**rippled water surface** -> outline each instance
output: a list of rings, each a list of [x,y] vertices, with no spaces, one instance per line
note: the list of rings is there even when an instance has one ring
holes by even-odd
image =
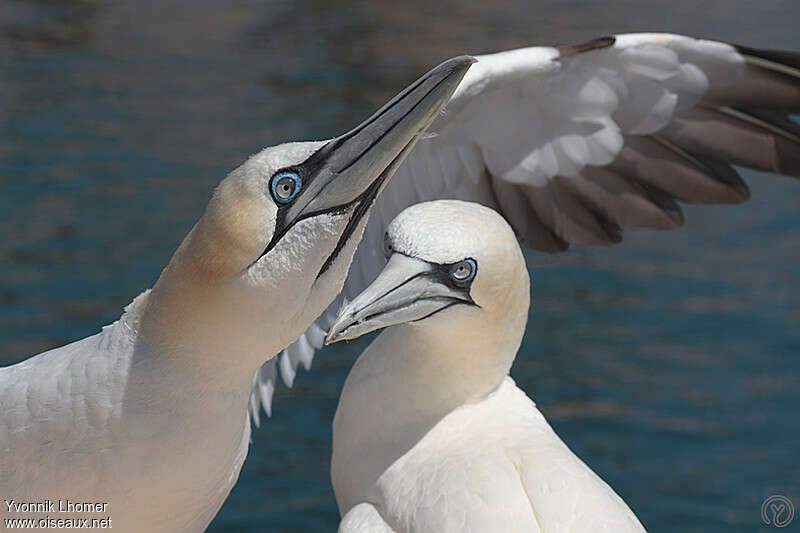
[[[229,7],[214,1],[137,0],[133,2],[2,0],[0,14],[0,364],[11,364],[39,351],[90,335],[114,319],[134,296],[151,285],[204,206],[214,185],[253,151],[284,140],[330,138],[355,124],[415,77],[446,57],[540,43],[569,42],[607,33],[663,29],[759,46],[800,50],[800,1],[682,0],[640,2],[632,0],[404,2],[240,1]],[[686,227],[668,234],[634,233],[614,249],[575,249],[558,256],[528,254],[533,282],[533,303],[525,341],[512,371],[568,444],[624,497],[651,531],[752,531],[759,528],[761,502],[770,494],[786,494],[800,507],[800,189],[800,182],[747,171],[753,200],[737,207],[686,207]],[[257,433],[238,483],[210,530],[215,531],[333,531],[339,518],[328,477],[331,420],[345,375],[365,340],[319,353],[311,373],[300,373],[293,390],[279,390],[273,417]]]

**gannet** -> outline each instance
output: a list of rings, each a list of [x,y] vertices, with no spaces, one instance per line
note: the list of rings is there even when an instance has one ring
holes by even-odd
[[[283,380],[290,386],[301,363],[307,370],[344,299],[351,299],[363,290],[385,265],[381,251],[384,228],[402,209],[419,202],[445,198],[478,202],[500,212],[513,228],[523,246],[546,252],[564,251],[570,244],[611,245],[621,241],[623,228],[673,229],[682,225],[683,217],[678,202],[735,204],[748,199],[749,189],[732,164],[800,178],[800,126],[788,116],[800,113],[800,53],[768,51],[672,34],[642,33],[604,37],[572,45],[530,47],[481,56],[461,82],[442,115],[426,130],[432,135],[416,145],[376,201],[342,293],[316,322],[280,355],[278,366]],[[251,406],[255,416],[261,404],[269,411],[276,371],[274,358],[255,375]]]
[[[342,519],[339,532],[456,533],[498,531],[511,533],[607,531],[621,533],[645,530],[623,500],[564,444],[532,402],[508,375],[523,336],[529,309],[529,275],[514,232],[498,213],[478,204],[452,200],[421,203],[402,211],[387,228],[384,248],[389,262],[374,282],[342,309],[325,341],[351,339],[380,328],[386,328],[360,356],[347,377],[334,418],[331,476]]]
[[[237,478],[249,445],[248,401],[253,376],[265,359],[289,345],[322,313],[341,289],[370,205],[396,168],[446,102],[474,59],[465,56],[447,61],[420,78],[354,130],[329,141],[290,143],[268,148],[251,157],[218,185],[203,215],[179,247],[152,289],[136,298],[121,318],[98,334],[0,370],[0,492],[7,503],[2,518],[90,518],[107,519],[114,530],[142,532],[202,531],[216,514]],[[48,504],[41,515],[13,512],[19,505],[66,501],[104,504],[101,515],[54,512]]]

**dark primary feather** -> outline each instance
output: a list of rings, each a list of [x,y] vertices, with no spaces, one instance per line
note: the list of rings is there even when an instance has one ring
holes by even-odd
[[[684,222],[676,201],[703,204],[735,204],[749,199],[749,188],[731,165],[737,165],[800,178],[800,126],[788,116],[800,112],[800,53],[765,51],[736,47],[746,57],[744,77],[734,85],[709,91],[698,106],[679,112],[665,128],[654,134],[642,136],[626,135],[623,148],[612,163],[604,167],[588,166],[576,176],[558,176],[545,188],[511,184],[495,177],[491,179],[496,203],[526,245],[547,252],[562,251],[572,244],[612,245],[621,240],[619,227],[670,229]],[[600,40],[569,47],[559,47],[565,56],[601,48],[604,42]]]

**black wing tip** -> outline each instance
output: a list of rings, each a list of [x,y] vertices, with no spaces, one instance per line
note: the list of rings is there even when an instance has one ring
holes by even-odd
[[[733,44],[736,50],[742,55],[768,61],[800,70],[800,52],[785,50],[767,50],[751,48],[741,45]]]
[[[559,57],[561,58],[591,51],[610,47],[614,45],[616,41],[616,37],[612,36],[605,36],[582,42],[563,45],[558,45],[555,47],[559,52]]]

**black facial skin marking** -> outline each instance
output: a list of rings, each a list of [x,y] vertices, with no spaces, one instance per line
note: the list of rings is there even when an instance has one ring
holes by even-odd
[[[315,278],[317,279],[328,269],[338,256],[350,237],[355,231],[358,224],[368,211],[380,191],[382,186],[386,179],[394,169],[395,163],[393,162],[354,202],[358,202],[355,209],[334,249],[328,257]]]
[[[355,210],[334,250],[326,260],[317,277],[321,276],[330,266],[336,258],[377,196],[385,180],[390,174],[389,169],[394,170],[396,162],[392,162],[382,174],[360,195],[348,203],[328,209],[306,213],[292,221],[287,220],[287,214],[293,202],[282,204],[276,203],[278,210],[273,238],[256,261],[268,253],[294,224],[304,219],[327,213],[333,215],[344,213],[352,206],[356,205]],[[315,152],[305,161],[298,165],[282,168],[275,172],[273,176],[285,172],[296,172],[300,177],[305,191],[317,179],[330,154],[348,138],[358,132],[360,128],[343,137],[332,140]],[[302,189],[297,196],[303,194]]]
[[[345,142],[360,133],[368,126],[383,116],[406,96],[424,82],[425,78],[420,78],[396,97],[390,104],[380,110],[368,120],[344,135],[330,141],[315,152],[301,164],[280,169],[270,177],[270,182],[276,174],[283,172],[295,172],[301,177],[303,188],[292,201],[278,205],[274,236],[256,261],[268,253],[288,231],[292,226],[301,220],[325,213],[336,214],[345,212],[355,204],[355,209],[332,253],[325,261],[317,275],[317,279],[328,270],[357,228],[359,223],[367,213],[386,180],[393,174],[415,142],[415,137],[410,140],[377,178],[355,199],[345,204],[314,212],[304,213],[293,220],[288,220],[287,214],[290,207],[319,176],[330,158]],[[343,167],[330,171],[326,177],[331,176],[330,172],[337,173],[343,172],[357,162],[425,101],[427,96],[437,89],[448,78],[443,78],[432,87],[389,127]]]
[[[435,283],[443,284],[460,294],[461,298],[451,297],[442,297],[441,300],[452,300],[447,305],[411,322],[418,322],[426,319],[444,310],[459,304],[472,305],[470,306],[480,307],[472,298],[470,294],[470,290],[474,276],[468,282],[462,283],[455,283],[450,276],[450,271],[453,266],[464,260],[451,263],[442,263],[426,262],[434,267],[432,270],[418,273],[410,277],[398,285],[381,294],[376,300],[379,300],[399,289],[413,280],[419,278],[429,278]],[[364,317],[361,321],[366,321],[383,313],[379,313]],[[475,263],[475,276],[477,273],[477,261],[471,258]],[[407,255],[400,252],[394,252],[403,255]]]
[[[442,284],[450,288],[463,294],[464,298],[464,302],[455,302],[451,305],[458,303],[466,303],[480,307],[472,298],[470,294],[471,286],[478,272],[478,261],[471,257],[467,257],[451,263],[440,263],[424,261],[435,268],[431,271],[418,273],[379,297],[382,298],[397,289],[401,287],[412,280],[422,276],[431,278],[435,282]],[[450,275],[450,271],[454,265],[467,260],[473,261],[474,267],[471,279],[465,282],[455,282]],[[387,261],[393,252],[404,256],[414,258],[414,257],[397,250],[392,242],[388,232],[385,232],[383,240],[384,251]],[[448,306],[433,313],[437,312],[451,306]]]
[[[472,298],[470,292],[472,283],[477,275],[478,267],[478,261],[470,257],[451,263],[438,263],[426,261],[429,264],[434,267],[432,270],[416,274],[400,285],[387,292],[387,294],[418,277],[426,277],[437,283],[442,284],[448,287],[452,290],[461,294],[464,300],[453,302],[452,306],[457,303],[462,303],[480,307]],[[462,283],[457,283],[451,278],[450,273],[451,268],[465,259],[471,259],[475,264],[474,276],[468,282]],[[413,257],[395,250],[393,253],[397,253],[411,257]],[[444,308],[434,312],[442,311]]]
[[[461,303],[468,304],[468,302],[463,302],[453,301],[453,302],[422,317],[417,319],[410,322],[418,322],[424,320],[433,316],[440,312],[450,308]],[[472,303],[471,305],[477,305]]]
[[[475,264],[475,269],[473,277],[469,281],[461,283],[457,283],[450,277],[450,271],[453,266],[463,261],[463,259],[452,263],[429,263],[436,268],[427,274],[438,283],[445,285],[451,289],[462,293],[464,297],[465,303],[479,307],[474,301],[470,294],[471,286],[477,274],[477,261],[472,258],[464,258],[473,260]]]
[[[477,261],[471,258],[475,263],[475,270],[472,279],[465,283],[458,283],[454,282],[450,275],[451,268],[463,260],[450,263],[428,263],[435,267],[433,270],[424,274],[438,283],[444,284],[453,290],[461,293],[464,299],[454,299],[451,303],[411,322],[420,322],[456,305],[461,304],[480,307],[472,298],[470,292],[471,286],[477,274]]]
[[[331,141],[315,152],[305,161],[301,164],[280,169],[273,174],[267,182],[270,183],[274,176],[285,172],[293,172],[298,174],[302,182],[303,189],[307,190],[317,177],[326,160],[332,149],[331,146],[336,141]],[[287,214],[293,202],[290,202],[282,204],[275,202],[278,209],[276,220],[275,229],[272,239],[256,261],[268,253],[286,233],[290,229],[293,224],[287,221]],[[310,213],[302,218],[313,216],[320,213]],[[304,192],[301,190],[296,197]],[[270,191],[270,198],[273,198]],[[342,206],[342,210],[347,206]],[[300,219],[293,222],[297,223]]]

